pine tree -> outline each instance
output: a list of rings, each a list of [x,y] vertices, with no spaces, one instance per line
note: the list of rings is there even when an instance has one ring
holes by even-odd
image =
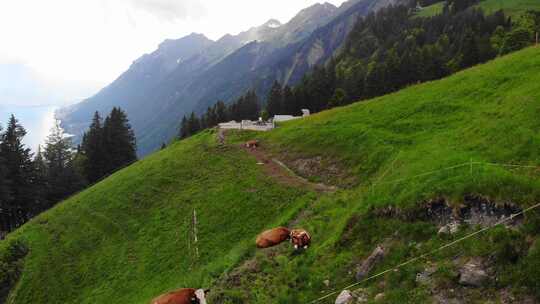
[[[195,134],[200,131],[201,127],[199,118],[196,116],[194,112],[192,112],[188,121],[189,131],[189,136],[191,136]]]
[[[134,133],[131,128],[126,113],[120,109],[115,107],[106,119],[104,124],[103,131],[104,136],[103,141],[104,148],[103,149],[108,157],[105,163],[105,173],[109,174],[137,160],[136,151],[136,139]]]
[[[180,131],[179,138],[182,139],[186,138],[190,135],[189,133],[190,131],[188,121],[186,117],[187,116],[183,116],[180,127]]]
[[[267,105],[266,109],[269,114],[269,115],[273,117],[274,115],[283,114],[283,95],[282,86],[276,81],[275,81],[268,95],[267,100]]]
[[[9,225],[10,219],[10,214],[8,211],[11,205],[12,195],[9,187],[10,183],[10,180],[8,180],[8,174],[5,160],[3,157],[1,149],[2,147],[2,129],[0,125],[0,233],[5,232],[11,230]]]
[[[229,118],[227,114],[227,107],[226,107],[224,102],[222,101],[218,101],[215,106],[216,119],[218,123],[226,122],[230,119]]]
[[[106,161],[107,157],[104,147],[104,135],[102,123],[102,119],[99,112],[95,112],[93,119],[88,131],[84,134],[82,144],[82,150],[85,156],[84,168],[85,176],[89,183],[94,183],[104,176],[106,172]]]
[[[40,206],[36,207],[37,212],[41,212],[45,210],[50,207],[50,203],[48,200],[49,187],[48,178],[48,170],[47,165],[44,158],[42,149],[40,144],[38,150],[34,158],[34,165],[36,169],[36,183],[38,190],[38,194],[40,198]]]
[[[70,138],[64,136],[63,132],[58,123],[52,129],[50,134],[47,138],[43,156],[47,171],[47,175],[48,191],[47,196],[50,207],[54,204],[83,188],[85,184],[83,178],[75,168],[74,163],[74,155]]]
[[[12,114],[5,131],[1,137],[0,150],[1,156],[5,161],[6,173],[10,178],[12,183],[11,186],[12,199],[6,207],[5,205],[5,211],[8,215],[8,220],[7,227],[11,230],[21,225],[33,216],[32,212],[39,203],[38,198],[37,188],[35,184],[36,180],[36,172],[30,149],[25,147],[22,141],[27,132],[23,126],[19,124],[18,120]]]

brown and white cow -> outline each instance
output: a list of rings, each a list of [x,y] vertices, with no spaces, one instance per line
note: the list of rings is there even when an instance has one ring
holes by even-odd
[[[259,141],[257,140],[251,140],[247,142],[246,142],[245,146],[247,147],[245,148],[256,149],[258,146],[259,148]]]
[[[262,232],[256,239],[256,244],[258,248],[267,248],[275,246],[289,239],[296,249],[300,249],[301,248],[306,249],[310,246],[311,239],[310,235],[306,231],[302,229],[298,229],[290,230],[284,227],[280,227]]]
[[[307,231],[303,229],[293,229],[290,233],[290,238],[291,242],[294,246],[295,249],[307,249],[311,243],[311,237]]]
[[[210,290],[196,289],[188,288],[184,288],[162,295],[155,299],[151,301],[151,304],[207,304],[206,299],[206,295]]]

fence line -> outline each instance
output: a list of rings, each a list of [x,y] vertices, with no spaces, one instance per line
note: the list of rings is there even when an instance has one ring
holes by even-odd
[[[336,290],[326,295],[307,303],[312,304],[317,303],[334,295],[340,293],[340,290],[346,290],[360,285],[368,281],[381,276],[392,271],[396,271],[401,268],[414,262],[418,261],[464,241],[484,232],[488,231],[513,219],[528,212],[540,207],[540,203],[539,203],[512,215],[508,217],[504,218],[492,225],[481,229],[437,248],[433,250],[422,254],[412,258],[395,266],[375,274],[367,278],[338,290]],[[353,290],[354,292],[360,288]]]
[[[540,166],[527,165],[511,164],[500,163],[484,162],[477,162],[472,161],[460,164],[436,170],[429,171],[408,177],[401,178],[388,181],[380,181],[385,176],[389,169],[375,182],[370,187],[375,187],[381,185],[390,184],[404,181],[420,177],[432,175],[443,171],[447,171],[458,168],[470,166],[472,175],[474,165],[482,165],[502,167],[517,168],[521,168],[536,169],[540,170]]]

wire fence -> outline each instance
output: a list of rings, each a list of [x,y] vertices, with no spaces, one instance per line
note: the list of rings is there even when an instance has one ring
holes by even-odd
[[[314,304],[330,298],[337,295],[343,291],[359,286],[369,281],[393,271],[397,271],[402,268],[408,265],[426,258],[462,242],[513,220],[517,217],[521,216],[535,209],[540,208],[540,202],[534,205],[512,215],[505,217],[493,224],[436,248],[436,249],[419,255],[409,259],[393,267],[384,270],[352,284],[336,290],[307,303]],[[394,170],[393,166],[401,154],[399,154],[392,162],[390,166],[370,187],[371,193],[379,186],[389,185],[432,175],[461,168],[468,168],[469,174],[473,176],[475,167],[484,166],[506,168],[512,168],[533,169],[540,172],[540,166],[503,163],[485,162],[480,162],[471,160],[468,162],[428,171],[407,177],[394,179],[385,181],[383,179],[387,176],[390,171]],[[352,290],[355,291],[360,288]]]

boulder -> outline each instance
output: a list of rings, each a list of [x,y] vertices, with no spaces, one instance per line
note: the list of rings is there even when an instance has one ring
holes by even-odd
[[[376,295],[374,299],[376,302],[380,302],[380,301],[384,300],[385,295],[384,293],[380,293]]]
[[[459,223],[454,221],[440,228],[438,232],[439,235],[444,234],[452,234],[450,235],[457,233],[459,229]]]
[[[378,263],[384,258],[385,252],[382,246],[377,246],[370,256],[361,264],[357,271],[356,276],[356,280],[360,281],[367,277],[367,276],[376,264]]]
[[[481,287],[485,285],[489,279],[489,277],[483,266],[481,262],[473,259],[468,262],[463,266],[459,270],[459,283],[462,285],[472,287]]]

